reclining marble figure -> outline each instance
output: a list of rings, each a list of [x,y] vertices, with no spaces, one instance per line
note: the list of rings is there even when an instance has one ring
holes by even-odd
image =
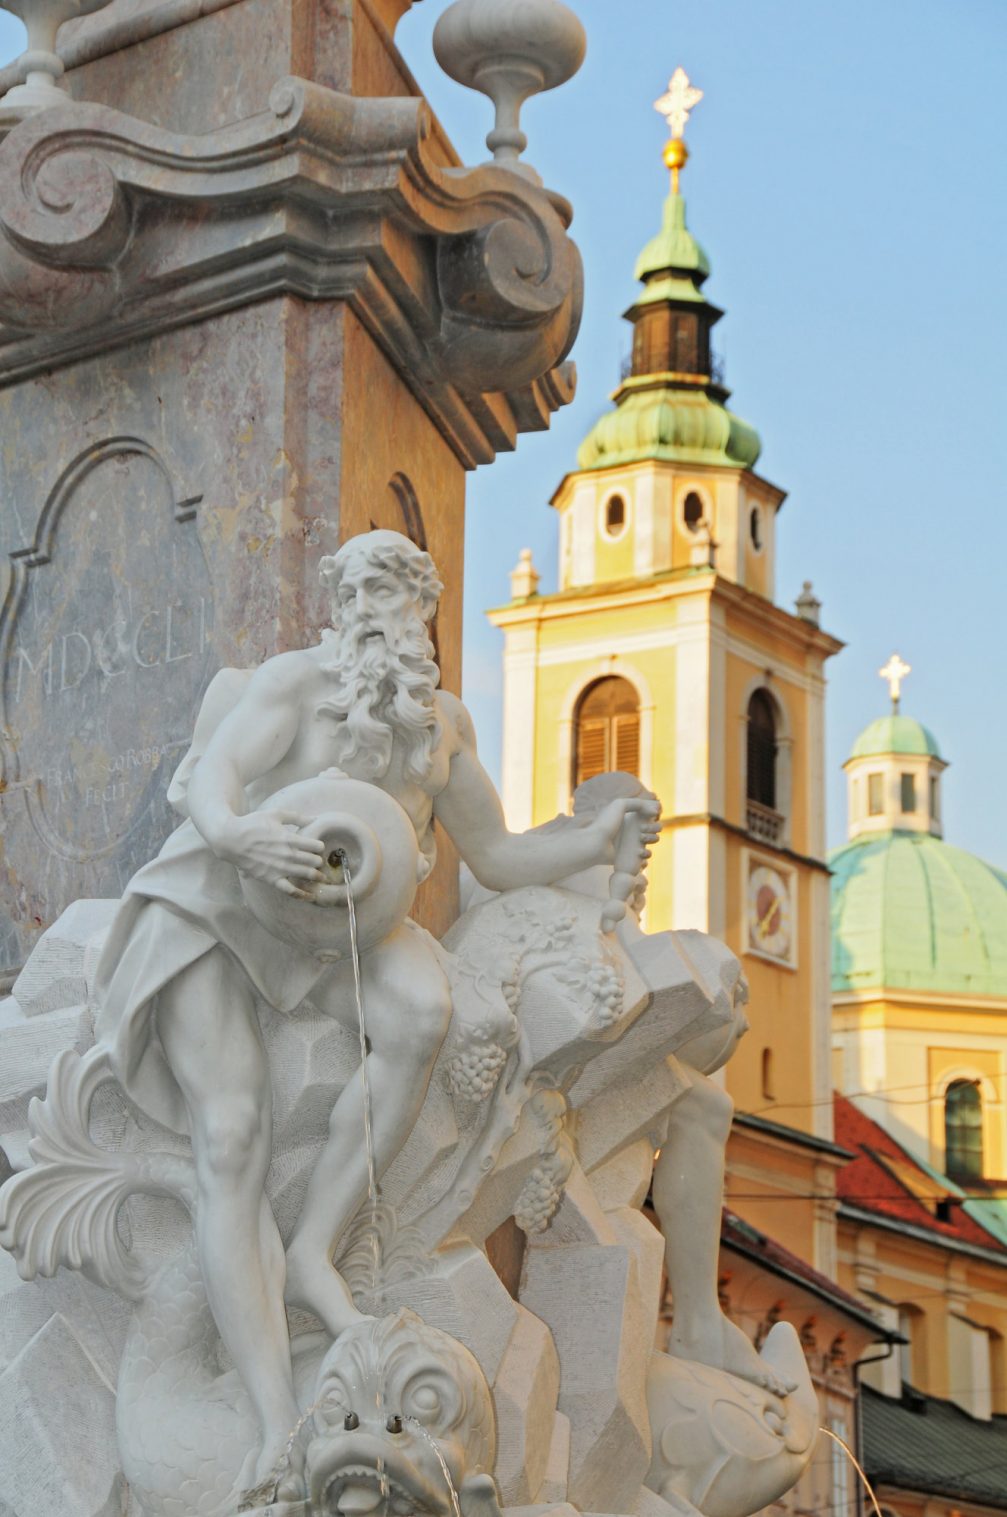
[[[744,1027],[745,986],[734,958],[700,934],[645,936],[622,902],[638,907],[660,807],[631,776],[604,776],[579,790],[573,815],[522,835],[509,834],[462,702],[440,690],[428,629],[442,587],[430,557],[397,532],[371,531],[321,563],[334,623],[318,645],[215,677],[169,795],[186,820],[131,884],[110,923],[91,989],[97,1040],[89,1051],[58,1056],[44,1103],[33,1102],[31,1164],[0,1192],[0,1236],[27,1280],[69,1264],[138,1303],[119,1369],[118,1443],[136,1510],[149,1517],[264,1509],[310,1514],[452,1510],[442,1472],[471,1512],[568,1501],[581,1510],[634,1512],[646,1485],[653,1508],[741,1517],[787,1489],[812,1453],[815,1399],[793,1330],[779,1326],[761,1356],[718,1308],[716,1268],[729,1099],[708,1075],[729,1057]],[[407,917],[417,886],[433,866],[435,819],[455,844],[482,893],[440,944]],[[620,1324],[593,1402],[575,1389],[606,1333],[563,1312],[578,1276],[619,1266],[611,1315]],[[657,1320],[662,1242],[639,1212],[652,1175],[675,1311],[670,1356],[643,1349],[624,1388],[629,1318]],[[521,1287],[508,1295],[486,1257],[486,1240],[511,1219],[527,1234]],[[154,1225],[142,1194],[180,1199],[193,1222]],[[133,1114],[104,1146],[92,1135],[114,1109]],[[353,892],[364,1027],[359,1017],[348,893]],[[706,1395],[706,1444],[684,1428]],[[119,1212],[129,1220],[132,1250],[115,1229]],[[715,1408],[727,1401],[737,1415],[721,1427]],[[734,1444],[738,1416],[753,1426]]]

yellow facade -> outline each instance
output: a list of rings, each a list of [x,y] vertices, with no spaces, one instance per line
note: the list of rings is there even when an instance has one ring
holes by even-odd
[[[846,1215],[839,1224],[839,1283],[866,1298],[910,1341],[901,1352],[865,1371],[866,1382],[892,1396],[900,1395],[902,1381],[955,1404],[980,1419],[1007,1412],[1007,1360],[1004,1353],[1007,1334],[1007,1259],[979,1246],[957,1247],[936,1239],[929,1241]]]
[[[1007,1194],[1007,1118],[1003,1095],[1007,1080],[1007,1000],[915,994],[890,991],[835,995],[833,1012],[834,1066],[836,1087],[856,1096],[857,1105],[901,1142],[912,1154],[942,1173],[946,1172],[944,1101],[947,1088],[957,1080],[977,1080],[982,1094],[982,1143],[986,1184],[992,1194]]]

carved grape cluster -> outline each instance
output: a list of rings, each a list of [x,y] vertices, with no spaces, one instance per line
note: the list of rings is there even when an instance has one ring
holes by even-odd
[[[623,1001],[623,985],[621,976],[615,966],[607,962],[599,961],[592,965],[587,976],[587,988],[595,1008],[598,1020],[607,1027],[617,1021],[622,1011]]]
[[[504,999],[512,1015],[517,1014],[521,996],[521,986],[518,969],[515,970],[512,976],[502,981],[500,989]]]
[[[556,1166],[548,1160],[531,1171],[521,1189],[514,1215],[518,1225],[527,1235],[541,1233],[548,1227],[558,1207],[563,1191],[563,1183],[556,1172]]]
[[[623,1012],[624,983],[622,974],[617,964],[609,958],[594,959],[576,958],[558,972],[557,978],[579,997],[583,996],[589,1001],[592,1017],[603,1029],[612,1026]]]
[[[507,1059],[507,1051],[496,1042],[488,1041],[470,1044],[453,1052],[447,1063],[447,1074],[450,1087],[454,1095],[463,1100],[478,1102],[485,1100],[493,1091]]]

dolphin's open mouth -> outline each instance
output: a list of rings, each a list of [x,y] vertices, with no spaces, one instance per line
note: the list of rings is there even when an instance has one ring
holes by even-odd
[[[365,1517],[376,1512],[404,1517],[412,1513],[428,1515],[429,1509],[417,1500],[416,1496],[384,1471],[380,1472],[364,1465],[351,1465],[334,1472],[321,1493],[321,1509],[327,1517]]]
[[[324,1517],[387,1517],[445,1517],[450,1505],[440,1490],[413,1461],[404,1448],[390,1447],[384,1441],[362,1432],[354,1434],[337,1433],[316,1438],[308,1450],[308,1480],[311,1498]]]

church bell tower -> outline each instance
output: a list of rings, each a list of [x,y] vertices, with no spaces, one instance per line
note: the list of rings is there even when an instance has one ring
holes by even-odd
[[[727,1082],[741,1112],[762,1113],[826,1139],[830,1133],[829,1080],[828,869],[824,859],[824,664],[842,645],[819,627],[819,605],[807,584],[792,611],[776,603],[776,529],[786,493],[755,471],[761,445],[756,430],[732,410],[712,335],[723,314],[705,294],[711,262],[689,228],[679,180],[689,154],[683,137],[689,113],[701,96],[680,68],[656,106],[671,127],[663,158],[672,175],[660,228],[636,260],[639,293],[625,315],[633,328],[631,357],[609,409],[593,426],[552,499],[560,534],[558,590],[544,595],[527,553],[512,576],[512,600],[489,615],[504,632],[504,799],[511,827],[524,829],[568,809],[576,784],[606,769],[631,770],[662,799],[663,831],[651,862],[647,930],[698,928],[722,938],[741,956],[751,985],[753,1027],[728,1069]],[[764,1219],[778,1235],[779,1206]],[[809,1237],[804,1258],[820,1254]]]

